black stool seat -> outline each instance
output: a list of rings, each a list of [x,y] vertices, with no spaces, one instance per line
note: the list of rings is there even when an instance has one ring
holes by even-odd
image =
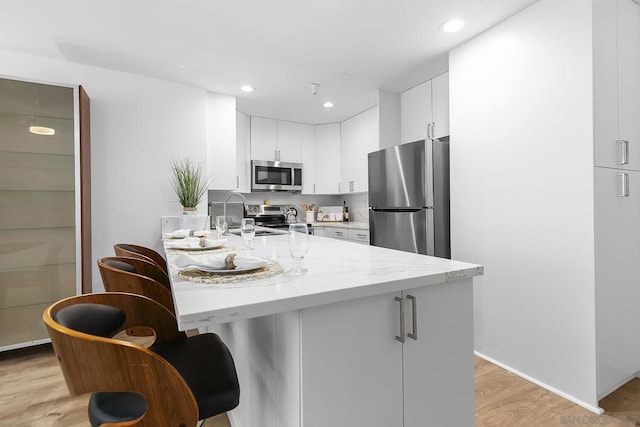
[[[88,406],[88,415],[91,426],[96,427],[106,423],[115,423],[135,420],[143,416],[147,409],[146,400],[140,394],[128,392],[100,392],[91,394]]]
[[[232,356],[226,346],[216,334],[207,333],[193,336],[181,341],[154,345],[150,349],[166,360],[177,370],[187,383],[195,398],[198,406],[200,419],[204,419],[230,410],[238,406],[240,389]]]

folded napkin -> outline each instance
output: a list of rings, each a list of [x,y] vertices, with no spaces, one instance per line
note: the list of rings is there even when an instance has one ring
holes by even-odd
[[[165,233],[164,236],[166,238],[185,238],[190,236],[193,231],[193,236],[198,237],[208,236],[212,232],[209,230],[204,230],[194,231],[190,229],[180,229],[169,233]]]
[[[204,246],[200,245],[201,237],[187,237],[181,240],[171,241],[167,241],[165,244],[166,248],[189,249],[198,249],[211,248],[211,249],[219,247],[227,243],[227,239],[218,239],[204,238]]]
[[[180,229],[172,232],[166,233],[164,235],[165,238],[182,238],[189,237],[190,235],[191,230],[189,229]]]
[[[232,262],[236,269],[248,270],[260,268],[268,263],[268,260],[256,257],[243,255],[230,254],[223,254],[200,256],[194,256],[187,254],[183,254],[179,255],[174,258],[174,264],[179,268],[191,268],[205,270],[229,270],[225,261],[228,256],[235,255],[232,260]]]

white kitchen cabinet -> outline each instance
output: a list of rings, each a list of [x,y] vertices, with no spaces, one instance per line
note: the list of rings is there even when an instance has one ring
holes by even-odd
[[[302,183],[303,185],[302,194],[313,194],[314,190],[316,174],[315,141],[315,127],[311,125],[302,124],[300,130],[300,140],[301,162],[303,165],[303,172]]]
[[[240,111],[236,111],[236,166],[237,186],[235,190],[242,193],[249,192],[251,191],[251,179],[250,156],[250,117]]]
[[[640,74],[640,17],[637,4],[630,0],[611,0],[607,2],[594,2],[594,10],[594,49],[594,56],[598,59],[595,63],[594,72],[595,128],[595,146],[596,166],[611,167],[636,170],[640,170]]]
[[[249,191],[247,144],[248,133],[247,116],[237,111],[235,97],[214,93],[207,93],[207,172],[209,183],[209,189],[216,190],[232,190]]]
[[[348,240],[351,241],[368,245],[370,244],[370,239],[369,230],[365,229],[355,228],[349,228],[347,232],[348,234]]]
[[[640,323],[640,313],[637,309],[637,301],[640,301],[640,287],[637,282],[640,275],[640,221],[640,172],[596,167],[595,172],[595,211],[596,273],[598,364],[598,394],[603,396],[635,376],[640,369],[640,335],[637,327]]]
[[[348,240],[348,229],[344,228],[330,227],[326,227],[325,232],[326,236],[331,238],[344,240]]]
[[[427,139],[427,131],[432,121],[431,90],[431,82],[430,80],[406,91],[401,94],[401,123],[402,143],[406,143],[421,140]]]
[[[342,193],[359,192],[364,192],[368,191],[368,153],[377,150],[379,145],[378,132],[378,107],[374,107],[341,123],[341,184],[340,188]]]
[[[251,160],[268,160],[272,161],[277,160],[277,133],[278,127],[277,120],[253,116],[250,117],[251,147]]]
[[[401,122],[402,144],[419,140],[439,138],[449,135],[449,76],[448,72],[421,84],[401,94]]]
[[[326,426],[329,413],[335,425],[388,427],[393,426],[415,427],[430,426],[468,426],[474,424],[472,289],[468,280],[454,282],[306,309],[301,312],[301,347],[305,350],[302,364],[304,427]],[[403,305],[404,334],[401,325],[401,301]],[[416,339],[409,337],[416,332]],[[414,312],[412,301],[416,303]],[[335,384],[350,385],[340,387]]]
[[[314,194],[336,194],[340,193],[341,170],[340,145],[340,123],[315,125],[315,189]]]
[[[301,140],[305,126],[304,124],[279,120],[277,125],[278,131],[277,139],[278,160],[284,162],[301,163]]]
[[[286,162],[301,163],[301,135],[304,124],[251,116],[251,160],[272,160]]]
[[[441,138],[449,135],[449,73],[447,72],[432,79],[432,128],[431,130],[433,138]]]

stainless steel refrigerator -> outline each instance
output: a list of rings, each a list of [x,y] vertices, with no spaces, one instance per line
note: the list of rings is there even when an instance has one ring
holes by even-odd
[[[370,241],[371,245],[446,258],[450,258],[449,193],[449,143],[448,139],[420,141],[400,145],[368,154]]]

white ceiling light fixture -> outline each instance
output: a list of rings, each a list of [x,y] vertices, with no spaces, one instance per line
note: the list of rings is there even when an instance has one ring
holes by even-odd
[[[50,136],[55,135],[55,129],[43,126],[30,126],[29,129],[30,133],[32,133],[38,135]]]
[[[323,107],[328,108],[330,108],[334,106],[335,105],[331,102],[328,101],[323,104]]]
[[[252,86],[248,85],[243,85],[241,88],[242,91],[245,92],[250,93],[254,91],[254,88]]]
[[[460,18],[454,18],[447,21],[440,26],[440,29],[442,32],[451,33],[459,31],[465,26],[466,22],[464,19]]]
[[[39,113],[37,117],[32,113],[29,128],[29,132],[33,134],[47,136],[51,136],[55,135],[55,128],[44,125],[52,121],[44,116],[44,108],[40,100],[41,99],[36,98],[35,102],[39,109]]]

